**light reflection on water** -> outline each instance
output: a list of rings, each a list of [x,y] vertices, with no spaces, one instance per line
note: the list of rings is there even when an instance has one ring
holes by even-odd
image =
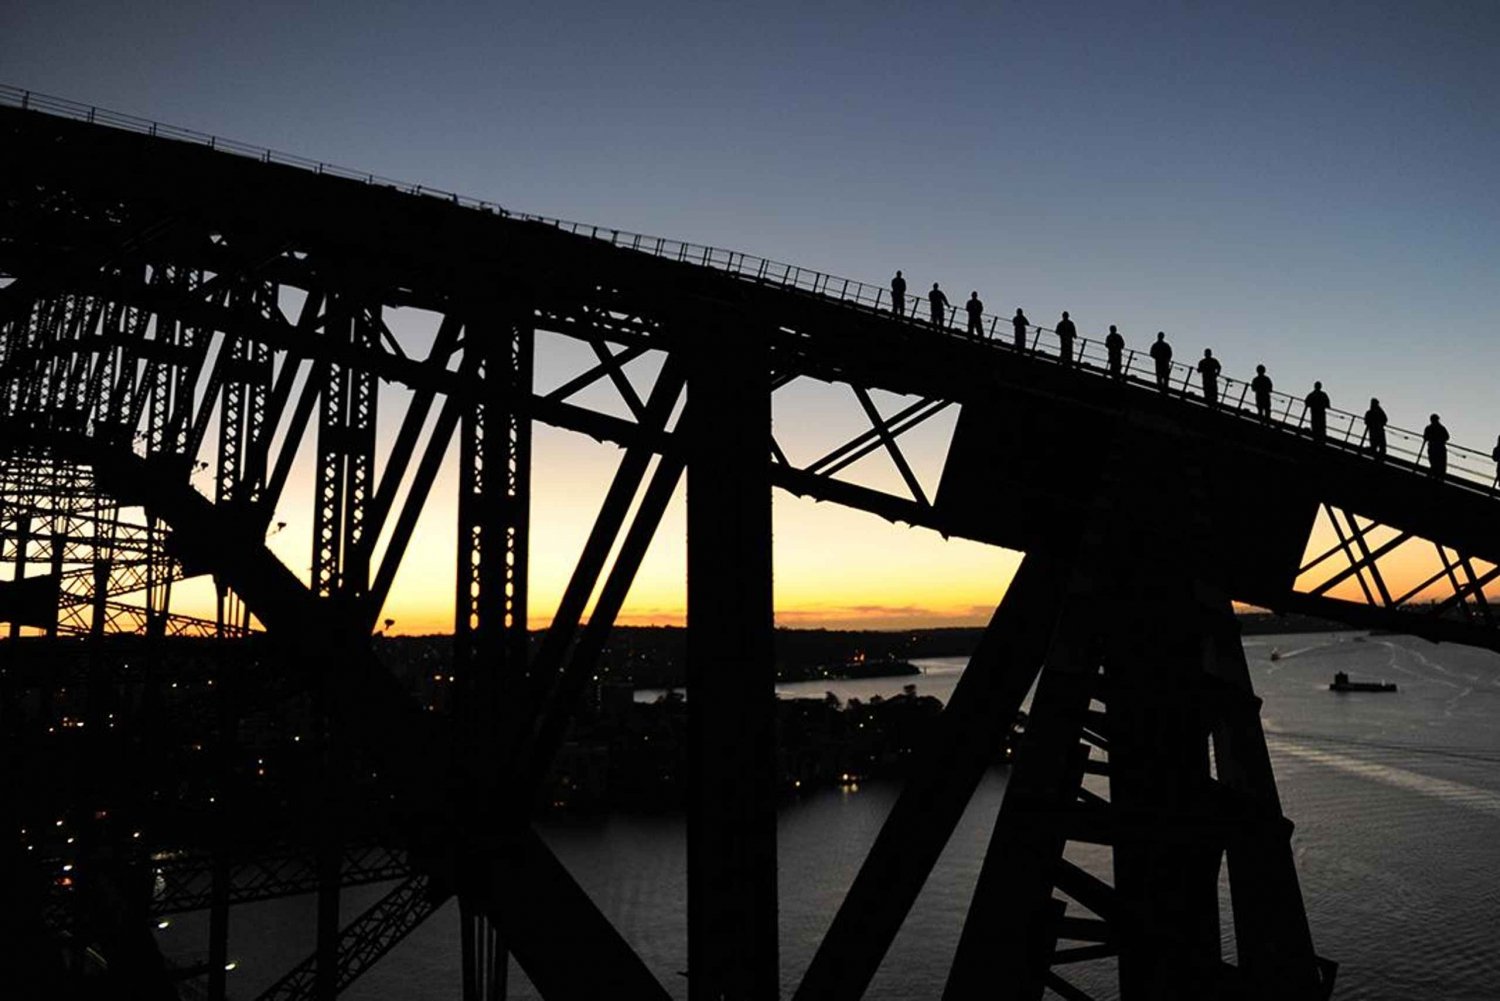
[[[1500,655],[1404,638],[1355,639],[1344,634],[1246,638],[1285,813],[1297,823],[1293,844],[1317,950],[1342,964],[1335,998],[1494,999],[1500,979],[1500,954],[1491,947],[1500,909]],[[684,830],[679,817],[616,817],[589,824],[548,823],[546,839],[676,997],[685,997]],[[865,782],[856,791],[830,790],[809,795],[782,812],[779,830],[783,984],[788,997],[896,796],[894,784]],[[868,998],[938,997],[1003,791],[1005,774],[997,769],[984,780],[868,993]],[[364,1001],[397,996],[415,1000],[459,997],[455,912],[451,908],[430,920],[343,996]],[[314,902],[304,898],[234,909],[233,951],[246,953],[231,980],[236,997],[250,997],[301,956],[311,939]],[[962,659],[924,660],[925,676],[848,682],[822,681],[783,686],[782,694],[820,697],[829,689],[842,698],[896,694],[906,683],[946,700],[962,669]],[[1331,694],[1326,687],[1336,669],[1358,680],[1396,680],[1397,694]],[[200,914],[175,919],[164,945],[202,942]],[[1107,853],[1095,849],[1069,851],[1079,863],[1108,877]],[[346,914],[352,916],[383,892],[374,886],[346,894]],[[535,997],[513,965],[511,997]],[[1100,989],[1106,970],[1089,977],[1069,972],[1081,985]]]

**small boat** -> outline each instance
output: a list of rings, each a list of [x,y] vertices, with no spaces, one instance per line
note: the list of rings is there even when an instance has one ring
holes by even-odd
[[[1279,660],[1283,657],[1279,649],[1280,648],[1272,648],[1269,659],[1274,662]]]
[[[1397,687],[1396,683],[1382,682],[1351,682],[1346,672],[1339,671],[1335,675],[1334,680],[1329,686],[1329,690],[1337,692],[1397,692]]]

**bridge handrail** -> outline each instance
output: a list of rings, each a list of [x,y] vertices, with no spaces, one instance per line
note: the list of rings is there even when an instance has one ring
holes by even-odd
[[[510,213],[511,217],[537,222],[577,235],[603,240],[615,246],[712,268],[763,283],[837,299],[850,305],[889,314],[892,301],[889,290],[860,281],[719,248],[531,214]],[[1496,487],[1496,465],[1489,454],[1449,442],[1447,478],[1458,485],[1488,493]],[[1366,447],[1363,417],[1331,406],[1325,412],[1326,442],[1357,451]],[[1387,458],[1395,464],[1419,465],[1426,451],[1422,434],[1389,423],[1386,428]],[[1304,399],[1272,390],[1272,424],[1311,435],[1309,412]],[[1259,420],[1248,382],[1221,375],[1218,409],[1255,422]],[[1073,350],[1081,370],[1107,377],[1107,352],[1101,338],[1078,337]],[[1155,365],[1143,349],[1126,350],[1123,367],[1130,382],[1155,386]],[[1061,341],[1054,328],[1029,324],[1028,351],[1033,355],[1061,356]],[[984,338],[1008,346],[1013,330],[1010,319],[985,313],[980,324]],[[1169,384],[1179,394],[1190,399],[1196,368],[1173,360]],[[950,304],[939,332],[963,340],[967,335],[957,321],[960,307]],[[917,310],[927,304],[917,296],[907,295],[904,316],[918,324],[932,325]]]
[[[533,214],[508,211],[499,204],[423,185],[418,185],[32,91],[0,84],[0,104],[205,146],[221,152],[344,178],[552,227],[626,249],[714,269],[752,281],[829,298],[876,313],[892,314],[893,298],[889,288],[731,250]],[[1467,489],[1494,494],[1500,476],[1489,453],[1450,443],[1448,447],[1448,482]],[[966,338],[966,325],[959,327],[962,304],[950,303],[940,323],[931,324],[926,297],[907,293],[902,304],[905,317],[953,337]],[[1354,450],[1366,447],[1363,417],[1331,407],[1326,412],[1328,444]],[[1426,451],[1422,434],[1391,424],[1386,427],[1388,457],[1395,464],[1417,467]],[[1258,420],[1248,382],[1221,376],[1218,410],[1249,420]],[[1272,423],[1295,433],[1310,427],[1306,402],[1283,392],[1272,391]],[[1079,370],[1107,378],[1107,355],[1101,338],[1079,337],[1073,349]],[[1126,349],[1123,362],[1127,384],[1155,387],[1155,366],[1142,348]],[[1030,323],[1028,327],[1028,354],[1059,357],[1062,345],[1054,329]],[[1005,348],[1012,344],[1012,319],[985,313],[981,320],[982,337]],[[1173,391],[1188,399],[1196,371],[1191,365],[1172,361],[1169,379]]]

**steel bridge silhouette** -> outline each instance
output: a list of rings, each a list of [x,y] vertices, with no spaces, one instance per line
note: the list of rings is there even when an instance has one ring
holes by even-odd
[[[1029,692],[1032,706],[944,995],[1088,998],[1067,976],[1072,964],[1114,962],[1121,997],[1328,997],[1336,967],[1315,953],[1231,600],[1500,650],[1490,602],[1500,566],[1490,457],[1455,447],[1442,482],[1420,469],[1421,436],[1391,427],[1386,461],[1366,455],[1354,415],[1331,410],[1326,441],[1310,436],[1300,401],[1278,395],[1270,422],[1245,409],[1246,385],[1225,378],[1218,408],[1190,395],[1189,368],[1174,366],[1166,393],[1131,353],[1111,379],[1102,346],[1083,338],[1063,365],[1054,331],[1033,327],[1017,349],[1007,320],[984,319],[985,338],[892,311],[887,290],[735,252],[553,220],[20,91],[0,94],[0,472],[0,620],[8,620],[0,724],[12,764],[51,753],[26,699],[68,677],[89,693],[72,725],[88,729],[75,784],[49,792],[8,765],[6,810],[99,802],[76,885],[125,904],[82,907],[52,895],[37,905],[54,927],[85,927],[113,958],[110,974],[143,998],[174,992],[149,936],[149,914],[209,907],[208,996],[222,997],[231,905],[290,893],[318,893],[317,941],[264,998],[333,997],[453,895],[459,899],[465,997],[499,997],[510,953],[545,997],[666,997],[668,992],[531,827],[531,810],[674,489],[686,478],[688,558],[688,993],[693,999],[778,997],[770,508],[772,488],[1026,554],[1024,560],[795,994],[798,999],[862,995]],[[445,711],[427,711],[375,657],[369,641],[446,456],[460,459],[455,631]],[[526,630],[532,428],[539,422],[620,446],[619,465],[549,628],[533,646]],[[248,823],[256,797],[230,765],[260,710],[293,696],[309,700],[317,804],[271,823]],[[131,685],[155,693],[177,669],[207,680],[190,740],[212,794],[196,808],[151,799],[176,759],[117,753]],[[851,390],[870,427],[810,462],[793,462],[772,433],[772,396],[798,379]],[[295,463],[310,456],[316,474],[307,578],[283,565],[265,544]],[[902,435],[952,407],[958,414],[939,485],[929,492],[902,449]],[[554,389],[533,385],[536,334],[576,340],[593,358]],[[218,593],[213,621],[172,612],[172,584],[208,574]],[[369,911],[341,924],[340,887],[395,878],[398,885]],[[883,452],[904,489],[874,489],[839,474]],[[420,354],[386,322],[401,307],[438,318]],[[1069,841],[1110,847],[1113,885],[1064,857]],[[1237,962],[1222,957],[1218,885],[1228,865]],[[382,387],[408,395],[393,436],[375,433]],[[192,669],[163,653],[168,636],[191,646]],[[911,401],[883,414],[875,391]],[[636,359],[660,362],[647,387]]]

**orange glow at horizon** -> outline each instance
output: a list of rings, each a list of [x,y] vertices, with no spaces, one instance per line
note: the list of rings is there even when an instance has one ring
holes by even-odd
[[[1449,598],[1454,593],[1436,546],[1429,540],[1412,537],[1377,559],[1380,576],[1391,598],[1398,601],[1414,589],[1419,588],[1407,601],[1418,603]],[[1300,562],[1304,565],[1338,545],[1340,538],[1326,511],[1321,508]],[[1325,596],[1358,603],[1367,603],[1366,586],[1378,604],[1381,600],[1378,587],[1371,575],[1351,574],[1328,590]],[[1294,586],[1299,591],[1310,591],[1350,567],[1350,560],[1342,553],[1336,553],[1301,575]],[[1362,539],[1364,546],[1374,553],[1399,535],[1396,529],[1381,524],[1370,529],[1370,519],[1355,516],[1355,524],[1362,529],[1368,528]],[[1493,569],[1493,564],[1473,558],[1469,563],[1477,577]],[[1351,530],[1341,521],[1343,537],[1353,542]],[[1456,579],[1465,582],[1463,569],[1455,568]],[[1456,558],[1456,552],[1447,550],[1450,562]]]
[[[987,622],[1020,562],[1021,554],[961,540],[947,540],[930,530],[890,524],[875,516],[778,492],[773,495],[774,581],[777,625],[790,627],[888,629],[981,625]],[[528,625],[537,630],[549,625],[624,450],[539,424],[534,430]],[[452,633],[455,595],[457,448],[451,447],[420,516],[379,620],[393,619],[392,635]],[[685,621],[685,484],[679,483],[617,620],[621,625],[681,625]],[[314,456],[302,450],[272,521],[286,524],[268,538],[268,548],[303,580],[309,579]],[[174,584],[173,610],[212,619],[215,593],[207,578]],[[911,460],[924,482],[935,487],[946,445],[946,427],[938,424]],[[848,469],[849,479],[896,491],[901,483],[881,452]],[[376,564],[388,536],[392,516],[376,553]]]

